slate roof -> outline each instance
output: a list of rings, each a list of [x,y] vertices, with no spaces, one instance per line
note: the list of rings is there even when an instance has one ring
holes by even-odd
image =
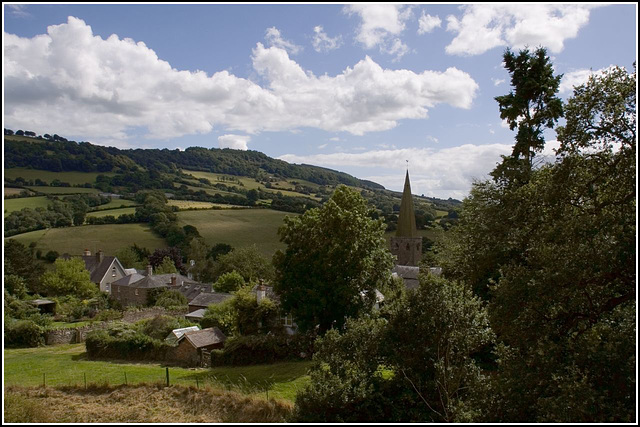
[[[396,277],[401,277],[404,281],[406,286],[410,289],[414,289],[418,288],[419,284],[419,279],[418,279],[420,268],[415,266],[410,266],[396,265],[392,270],[392,275]]]
[[[178,290],[181,293],[186,297],[188,302],[190,303],[202,293],[210,293],[212,290],[212,284],[204,284],[196,282],[190,281],[192,282],[183,282],[183,283]]]
[[[196,331],[200,330],[199,326],[191,326],[189,327],[181,328],[172,330],[172,331],[165,339],[165,341],[172,341],[176,342],[177,341],[187,332]]]
[[[177,341],[180,342],[184,339],[188,340],[193,346],[197,349],[209,346],[215,344],[222,343],[226,341],[226,337],[219,328],[216,327],[208,328],[199,331],[185,332]]]
[[[185,315],[185,318],[192,319],[202,319],[204,316],[206,309],[199,309]]]
[[[227,293],[203,292],[189,302],[189,305],[196,306],[200,306],[207,307],[212,304],[218,304],[232,297],[234,295]]]

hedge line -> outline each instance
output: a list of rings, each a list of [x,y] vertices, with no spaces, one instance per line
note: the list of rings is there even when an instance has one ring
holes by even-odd
[[[231,365],[236,366],[273,363],[282,361],[306,359],[312,357],[315,337],[301,334],[293,335],[273,334],[265,335],[248,335],[228,339],[223,350],[215,350],[211,352],[211,366],[218,366]]]

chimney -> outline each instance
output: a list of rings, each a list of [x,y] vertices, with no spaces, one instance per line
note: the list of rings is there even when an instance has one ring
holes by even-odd
[[[91,251],[87,249],[84,249],[83,256],[91,256]]]
[[[174,287],[176,286],[176,278],[175,274],[171,276],[171,286]]]
[[[149,263],[146,267],[146,274],[147,276],[151,276],[152,274],[152,267]]]
[[[256,298],[258,305],[266,296],[266,288],[264,285],[262,280],[260,280],[259,284],[256,289]]]
[[[101,263],[104,258],[104,253],[100,250],[98,250],[96,254],[96,259],[97,263]]]

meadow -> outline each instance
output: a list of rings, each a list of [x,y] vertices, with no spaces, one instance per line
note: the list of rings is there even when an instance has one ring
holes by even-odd
[[[105,209],[94,211],[87,213],[87,217],[96,217],[113,216],[117,218],[121,215],[128,214],[135,214],[136,208],[134,207],[124,207],[126,208],[111,209],[105,210]]]
[[[31,186],[27,187],[24,187],[34,192],[49,195],[59,195],[82,194],[96,194],[100,193],[100,190],[94,188],[74,187],[60,187],[38,186]]]
[[[209,210],[187,211],[177,212],[179,226],[190,225],[195,226],[208,244],[225,243],[237,247],[244,247],[256,244],[261,253],[270,258],[278,249],[284,249],[285,245],[279,242],[277,231],[279,227],[283,225],[284,216],[295,214],[267,209],[226,209],[222,210]]]
[[[167,366],[159,363],[133,363],[129,361],[91,360],[87,358],[84,344],[65,344],[34,348],[4,350],[4,388],[13,385],[32,387],[44,385],[49,386],[84,386],[86,377],[87,384],[98,384],[112,386],[142,384],[159,384],[166,385]],[[294,401],[297,390],[305,387],[309,381],[307,371],[312,363],[308,361],[300,361],[237,367],[187,368],[168,366],[170,385],[209,387],[239,392],[246,395],[273,398]]]
[[[92,211],[106,210],[126,207],[137,206],[137,203],[131,200],[123,199],[113,199],[109,202],[92,208]]]
[[[40,207],[46,209],[50,202],[46,196],[38,196],[36,197],[29,197],[6,199],[4,201],[4,216],[6,216],[10,213],[14,211],[18,211],[24,208],[34,209]]]
[[[135,244],[141,247],[145,247],[151,251],[166,247],[167,243],[159,237],[145,224],[128,224],[87,225],[76,227],[58,228],[34,231],[10,237],[27,246],[32,242],[36,242],[38,249],[45,253],[51,250],[56,251],[61,254],[66,253],[78,255],[86,248],[94,252],[98,249],[102,250],[108,255],[113,255],[118,249]]]

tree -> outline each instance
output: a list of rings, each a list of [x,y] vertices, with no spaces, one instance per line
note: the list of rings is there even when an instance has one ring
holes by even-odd
[[[273,268],[270,261],[265,256],[261,254],[256,245],[241,248],[237,248],[228,253],[218,257],[214,271],[214,275],[216,279],[226,273],[237,271],[243,277],[246,282],[255,281],[262,279],[266,281],[271,281],[274,275]]]
[[[178,248],[174,247],[167,247],[169,248],[156,249],[149,257],[149,263],[155,268],[159,267],[163,263],[165,258],[169,258],[173,264],[174,268],[179,272],[183,274],[186,273],[186,268],[182,261],[182,257],[181,252]]]
[[[217,292],[223,292],[227,293],[236,291],[245,285],[244,277],[234,270],[232,272],[221,275],[218,279],[213,285],[213,289]]]
[[[366,316],[348,320],[342,333],[334,329],[316,342],[316,352],[310,373],[311,381],[309,387],[297,395],[294,420],[299,422],[472,422],[478,415],[471,404],[476,395],[483,396],[485,382],[473,356],[477,351],[491,342],[493,337],[489,324],[486,308],[467,286],[459,282],[452,282],[422,274],[419,289],[402,295],[383,310],[380,316]]]
[[[42,283],[43,289],[47,295],[52,296],[73,295],[80,298],[90,298],[96,296],[98,292],[97,286],[91,281],[89,272],[85,267],[84,261],[80,258],[71,258],[69,259],[57,259],[54,264],[55,268],[53,271],[49,271],[44,274],[42,278]]]
[[[41,276],[44,272],[44,268],[42,264],[34,260],[34,252],[21,243],[14,239],[7,239],[4,244],[4,252],[5,274],[14,274],[24,279],[28,290],[33,293],[38,293],[42,292],[41,280]]]
[[[495,98],[499,105],[501,119],[506,120],[511,130],[518,129],[516,140],[511,157],[503,157],[503,163],[492,173],[495,178],[504,179],[508,182],[526,182],[533,165],[533,159],[536,153],[542,151],[545,142],[543,132],[545,127],[551,129],[562,115],[562,101],[556,95],[562,75],[553,76],[553,68],[544,48],[541,47],[532,52],[527,49],[521,51],[516,55],[507,48],[503,57],[505,67],[511,75],[511,85],[513,89],[509,94]]]
[[[561,158],[555,163],[532,170],[528,181],[519,186],[506,187],[494,182],[475,183],[470,197],[464,202],[460,224],[451,244],[439,254],[450,260],[444,274],[467,282],[488,298],[491,323],[499,343],[496,349],[498,368],[491,381],[491,391],[481,406],[487,407],[483,422],[630,422],[635,418],[636,198],[636,75],[615,67],[577,88],[565,107],[567,124],[558,130]]]
[[[155,274],[165,274],[178,273],[178,271],[175,266],[174,263],[171,258],[167,256],[163,258],[162,263],[155,268]]]
[[[297,217],[285,217],[285,225],[279,229],[280,240],[288,246],[285,252],[279,251],[273,256],[277,273],[274,289],[281,299],[283,311],[291,313],[302,330],[313,330],[318,324],[321,334],[334,327],[341,329],[347,317],[355,317],[371,309],[375,296],[375,289],[383,286],[390,281],[393,260],[384,237],[385,227],[381,220],[372,220],[369,215],[372,209],[358,193],[345,186],[339,186],[329,201],[320,208],[311,209]]]

